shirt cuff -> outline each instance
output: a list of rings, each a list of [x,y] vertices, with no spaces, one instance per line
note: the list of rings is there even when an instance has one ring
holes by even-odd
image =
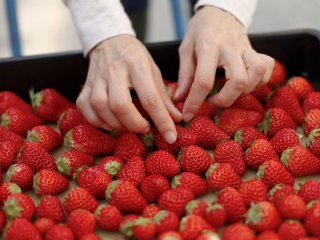
[[[72,17],[77,30],[84,53],[85,56],[99,43],[104,40],[115,36],[123,34],[127,34],[135,36],[135,33],[133,29],[129,18],[125,12],[124,8],[119,0],[64,0],[71,12]]]
[[[199,0],[195,6],[195,10],[205,5],[209,5],[217,7],[229,12],[239,20],[247,29],[249,25],[250,25],[254,11],[255,11],[257,1],[255,0]]]

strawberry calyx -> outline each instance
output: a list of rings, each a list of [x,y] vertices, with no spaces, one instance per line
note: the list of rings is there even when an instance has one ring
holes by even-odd
[[[312,208],[315,204],[320,203],[320,200],[316,199],[318,200],[313,200],[309,202],[306,206],[307,210],[308,209]]]
[[[268,197],[272,197],[275,193],[276,192],[282,188],[281,184],[282,186],[281,182],[280,184],[276,184],[268,193]]]
[[[256,174],[259,179],[262,179],[264,174],[265,168],[263,165],[260,165],[258,169],[257,174]]]
[[[165,210],[160,210],[153,218],[154,224],[155,222],[158,226],[164,218],[168,215],[168,212]]]
[[[96,209],[94,213],[95,218],[96,218],[100,215],[102,210],[108,205],[106,204],[100,204]]]
[[[5,113],[4,112],[1,116],[1,120],[0,125],[4,127],[6,127],[10,124],[10,120],[9,116]]]
[[[4,203],[4,204],[3,208],[6,214],[6,215],[9,219],[18,218],[21,216],[21,211],[22,213],[23,209],[20,205],[18,200],[14,198],[10,198],[10,196]]]
[[[190,214],[191,212],[192,214],[193,210],[197,208],[199,203],[199,200],[192,200],[188,202],[186,206],[186,212]]]
[[[64,146],[68,148],[71,148],[72,144],[72,129],[70,130],[65,134],[64,141]]]
[[[86,166],[82,166],[76,169],[73,175],[73,180],[76,181],[78,177],[78,175],[79,175],[82,170],[83,172],[83,170],[88,168],[88,166],[84,165]]]
[[[258,125],[258,129],[259,131],[265,133],[263,134],[267,134],[268,130],[269,131],[271,124],[272,120],[270,116],[270,111],[268,111],[264,116],[264,118],[262,122]]]
[[[27,134],[27,140],[31,142],[39,142],[38,134],[36,130],[30,130],[32,131],[28,131]]]
[[[113,181],[109,184],[105,193],[106,194],[106,198],[107,200],[112,198],[112,193],[120,183],[120,180],[115,180]]]
[[[110,161],[104,165],[103,168],[112,178],[116,176],[120,170],[121,166],[122,165],[118,163],[120,162],[114,161]]]
[[[218,167],[219,163],[214,163],[216,164],[212,164],[207,171],[205,175],[206,175],[207,178],[210,176],[213,171],[216,171],[214,170]]]
[[[39,183],[38,174],[36,174],[33,179],[33,190],[34,188],[36,195],[38,192],[38,188],[39,184],[37,183]]]
[[[150,218],[140,217],[137,219],[132,221],[132,226],[146,226],[152,223],[152,220]]]
[[[120,227],[119,232],[123,234],[125,236],[129,238],[133,236],[132,228],[134,224],[137,219],[135,218],[131,220],[129,220],[126,222],[120,225]]]
[[[12,164],[14,165],[11,165],[7,171],[6,176],[7,180],[10,181],[10,180],[15,173],[17,169],[16,170],[17,164]]]
[[[40,105],[42,101],[43,97],[42,91],[38,92],[39,93],[34,93],[34,89],[30,89],[29,94],[29,96],[31,100],[31,104],[33,108],[33,109],[37,109]]]
[[[219,209],[223,209],[223,206],[220,204],[216,204],[218,203],[210,205],[206,208],[206,211],[207,213],[211,211]]]
[[[292,150],[293,149],[289,148],[284,151],[283,152],[280,159],[280,161],[286,168],[288,165],[288,163],[290,159],[290,155],[292,151]]]
[[[171,184],[171,188],[173,188],[173,189],[179,186],[180,186],[180,175],[176,175],[172,180]]]
[[[149,132],[148,132],[140,136],[140,138],[146,148],[146,150],[149,150],[153,148],[155,143],[155,133],[151,131]]]
[[[246,216],[246,219],[245,224],[255,224],[253,225],[259,224],[262,220],[262,213],[261,215],[262,209],[259,203],[255,204],[256,203],[252,203],[251,206],[247,212],[245,216]]]
[[[311,131],[307,139],[306,144],[307,148],[311,143],[314,143],[315,139],[315,138],[320,136],[320,128],[316,128],[312,130]]]
[[[10,183],[9,190],[10,193],[13,194],[17,193],[21,193],[21,188],[15,183]]]
[[[59,172],[65,175],[70,175],[70,167],[68,159],[64,157],[61,157],[56,160],[56,162],[57,168]]]
[[[243,129],[241,129],[237,131],[234,136],[234,140],[240,144],[242,143],[243,137],[242,138]]]

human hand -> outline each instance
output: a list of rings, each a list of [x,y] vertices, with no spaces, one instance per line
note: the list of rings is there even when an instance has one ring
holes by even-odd
[[[103,128],[107,130],[116,129],[124,129],[139,133],[149,132],[150,125],[147,120],[143,118],[132,102],[130,94],[130,88],[135,90],[143,107],[151,118],[160,133],[168,143],[173,143],[177,137],[174,121],[180,121],[182,117],[181,113],[177,110],[168,96],[166,91],[160,71],[154,62],[147,50],[140,41],[129,35],[121,35],[105,40],[92,50],[89,55],[90,61],[89,69],[86,82],[77,100],[77,106],[88,121],[94,126]]]
[[[186,34],[180,46],[179,51],[180,64],[177,90],[173,100],[178,101],[185,101],[182,113],[184,121],[190,121],[208,95],[214,84],[215,74],[217,67],[224,68],[227,81],[219,93],[207,99],[211,103],[217,107],[229,107],[242,93],[254,90],[256,86],[267,82],[271,75],[274,64],[274,60],[270,57],[266,55],[257,53],[251,46],[244,26],[231,14],[218,8],[211,6],[204,6],[196,12],[192,19],[190,20]]]

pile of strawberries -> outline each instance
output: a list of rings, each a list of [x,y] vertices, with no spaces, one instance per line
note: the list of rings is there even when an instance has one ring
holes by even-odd
[[[178,136],[175,144],[167,144],[154,128],[147,134],[136,134],[129,132],[106,132],[90,125],[70,101],[53,89],[48,88],[36,93],[30,92],[31,105],[9,91],[0,91],[0,176],[0,202],[0,232],[4,240],[61,240],[76,239],[83,240],[100,239],[97,230],[113,233],[120,232],[124,237],[141,240],[156,239],[162,240],[175,239],[197,240],[214,239],[233,240],[320,239],[320,180],[315,179],[320,170],[320,95],[304,77],[296,76],[287,81],[284,66],[277,60],[271,79],[267,85],[260,86],[252,92],[240,96],[231,107],[224,109],[214,109],[208,102],[204,102],[194,119],[187,123],[181,122],[176,124]],[[172,97],[176,88],[176,83],[165,82],[169,93]],[[219,91],[226,80],[220,77],[213,92]],[[135,98],[134,102],[144,116],[140,101]],[[38,197],[35,202],[29,195],[32,191]],[[184,103],[176,103],[176,107],[181,110]]]

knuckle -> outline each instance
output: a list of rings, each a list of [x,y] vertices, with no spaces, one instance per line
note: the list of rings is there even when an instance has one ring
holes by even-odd
[[[101,111],[107,107],[108,102],[105,100],[101,98],[96,95],[92,95],[91,100],[91,104],[95,110],[96,109],[97,111]]]
[[[108,71],[115,72],[119,69],[120,65],[121,64],[117,61],[108,61],[106,64],[106,70]]]
[[[159,104],[158,99],[156,96],[157,95],[151,94],[147,94],[149,95],[144,96],[142,100],[141,99],[141,103],[145,110],[147,111],[157,108]]]
[[[208,92],[212,89],[213,85],[212,80],[211,82],[211,77],[204,75],[205,76],[201,76],[197,81],[195,81],[197,85],[198,85],[200,89],[206,92]]]
[[[267,70],[267,66],[266,63],[262,62],[259,63],[255,65],[257,66],[254,67],[254,71],[256,75],[257,74],[259,76],[263,76]]]
[[[234,77],[235,85],[236,89],[240,91],[242,91],[249,87],[250,83],[248,78],[246,77],[236,77],[235,79]]]
[[[128,104],[123,100],[119,98],[120,99],[114,99],[111,101],[110,102],[110,107],[111,111],[115,113],[117,115],[122,115],[126,113],[128,109]]]

